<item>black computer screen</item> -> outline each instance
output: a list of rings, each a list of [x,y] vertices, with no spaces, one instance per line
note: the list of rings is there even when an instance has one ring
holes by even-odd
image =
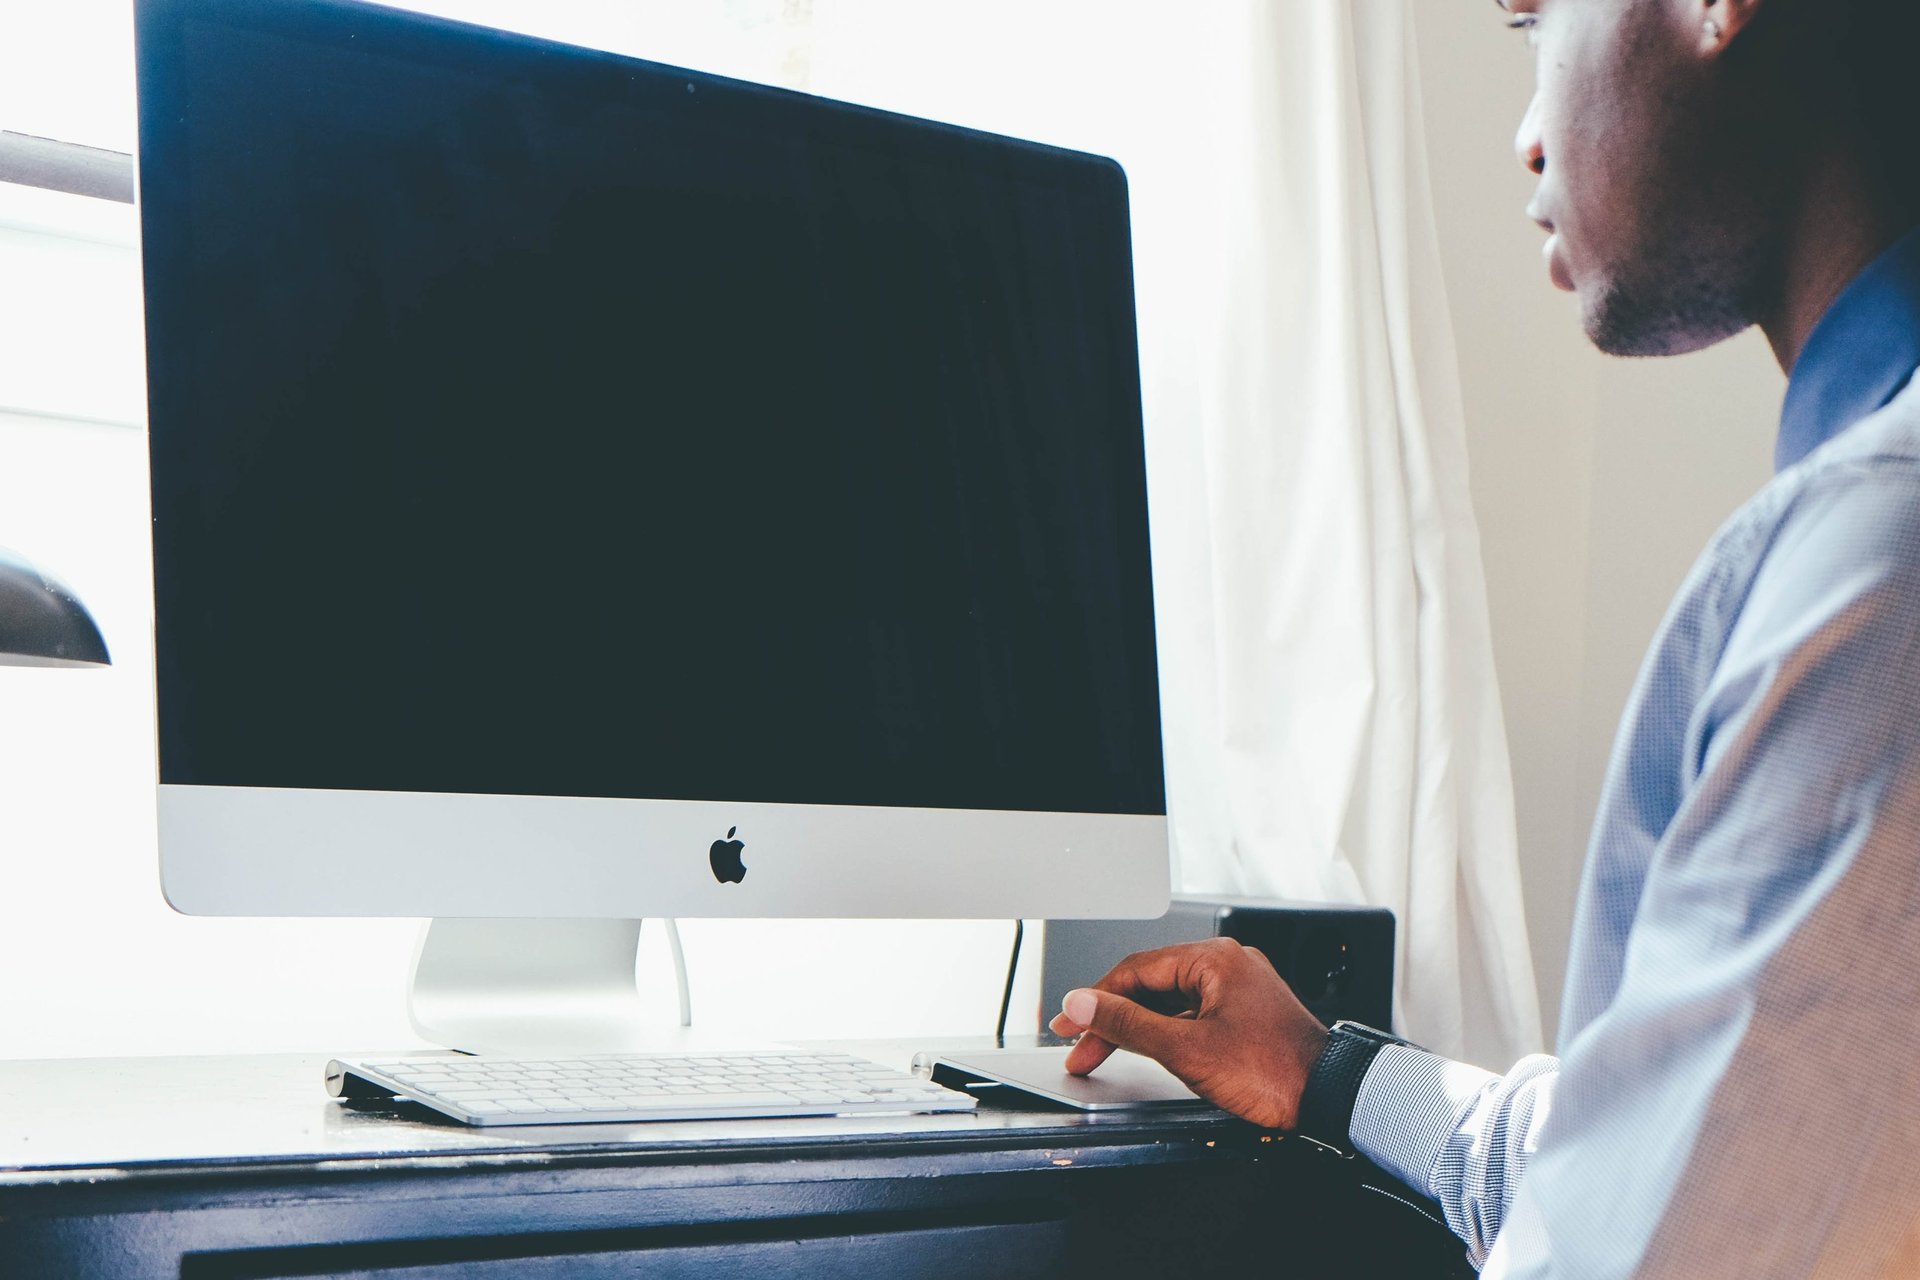
[[[1111,161],[675,69],[349,2],[141,0],[138,18],[161,782],[186,784],[1130,813],[1165,812],[1126,187]]]

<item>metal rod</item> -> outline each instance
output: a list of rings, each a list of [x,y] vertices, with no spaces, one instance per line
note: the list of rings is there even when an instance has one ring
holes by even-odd
[[[134,202],[134,161],[131,154],[0,130],[0,181],[130,204]]]

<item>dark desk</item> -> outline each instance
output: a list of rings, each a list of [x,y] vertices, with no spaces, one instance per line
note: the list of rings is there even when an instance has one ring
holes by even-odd
[[[0,1276],[13,1277],[451,1277],[848,1275],[1033,1276],[1333,1275],[1356,1239],[1408,1261],[1367,1275],[1450,1274],[1446,1244],[1411,1210],[1356,1188],[1353,1166],[1217,1115],[1106,1117],[994,1104],[975,1115],[469,1129],[407,1104],[331,1101],[322,1090],[323,1056],[0,1062]]]

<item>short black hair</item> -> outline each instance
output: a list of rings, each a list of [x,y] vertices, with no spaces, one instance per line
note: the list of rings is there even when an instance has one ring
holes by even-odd
[[[1920,222],[1920,93],[1913,88],[1920,57],[1920,0],[1768,0],[1732,49],[1755,79],[1756,92],[1778,96],[1779,119],[1804,132],[1843,130],[1863,139],[1869,160],[1887,195],[1906,214]]]

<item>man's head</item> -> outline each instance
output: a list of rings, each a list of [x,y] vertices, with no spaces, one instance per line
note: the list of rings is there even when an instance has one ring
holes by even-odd
[[[1547,251],[1555,284],[1578,293],[1587,333],[1602,350],[1623,355],[1664,355],[1699,349],[1772,317],[1782,302],[1785,277],[1839,174],[1894,220],[1920,208],[1914,113],[1903,90],[1920,32],[1920,0],[1502,0],[1535,49],[1537,88],[1516,142],[1522,161],[1542,177],[1529,213],[1553,233]]]

